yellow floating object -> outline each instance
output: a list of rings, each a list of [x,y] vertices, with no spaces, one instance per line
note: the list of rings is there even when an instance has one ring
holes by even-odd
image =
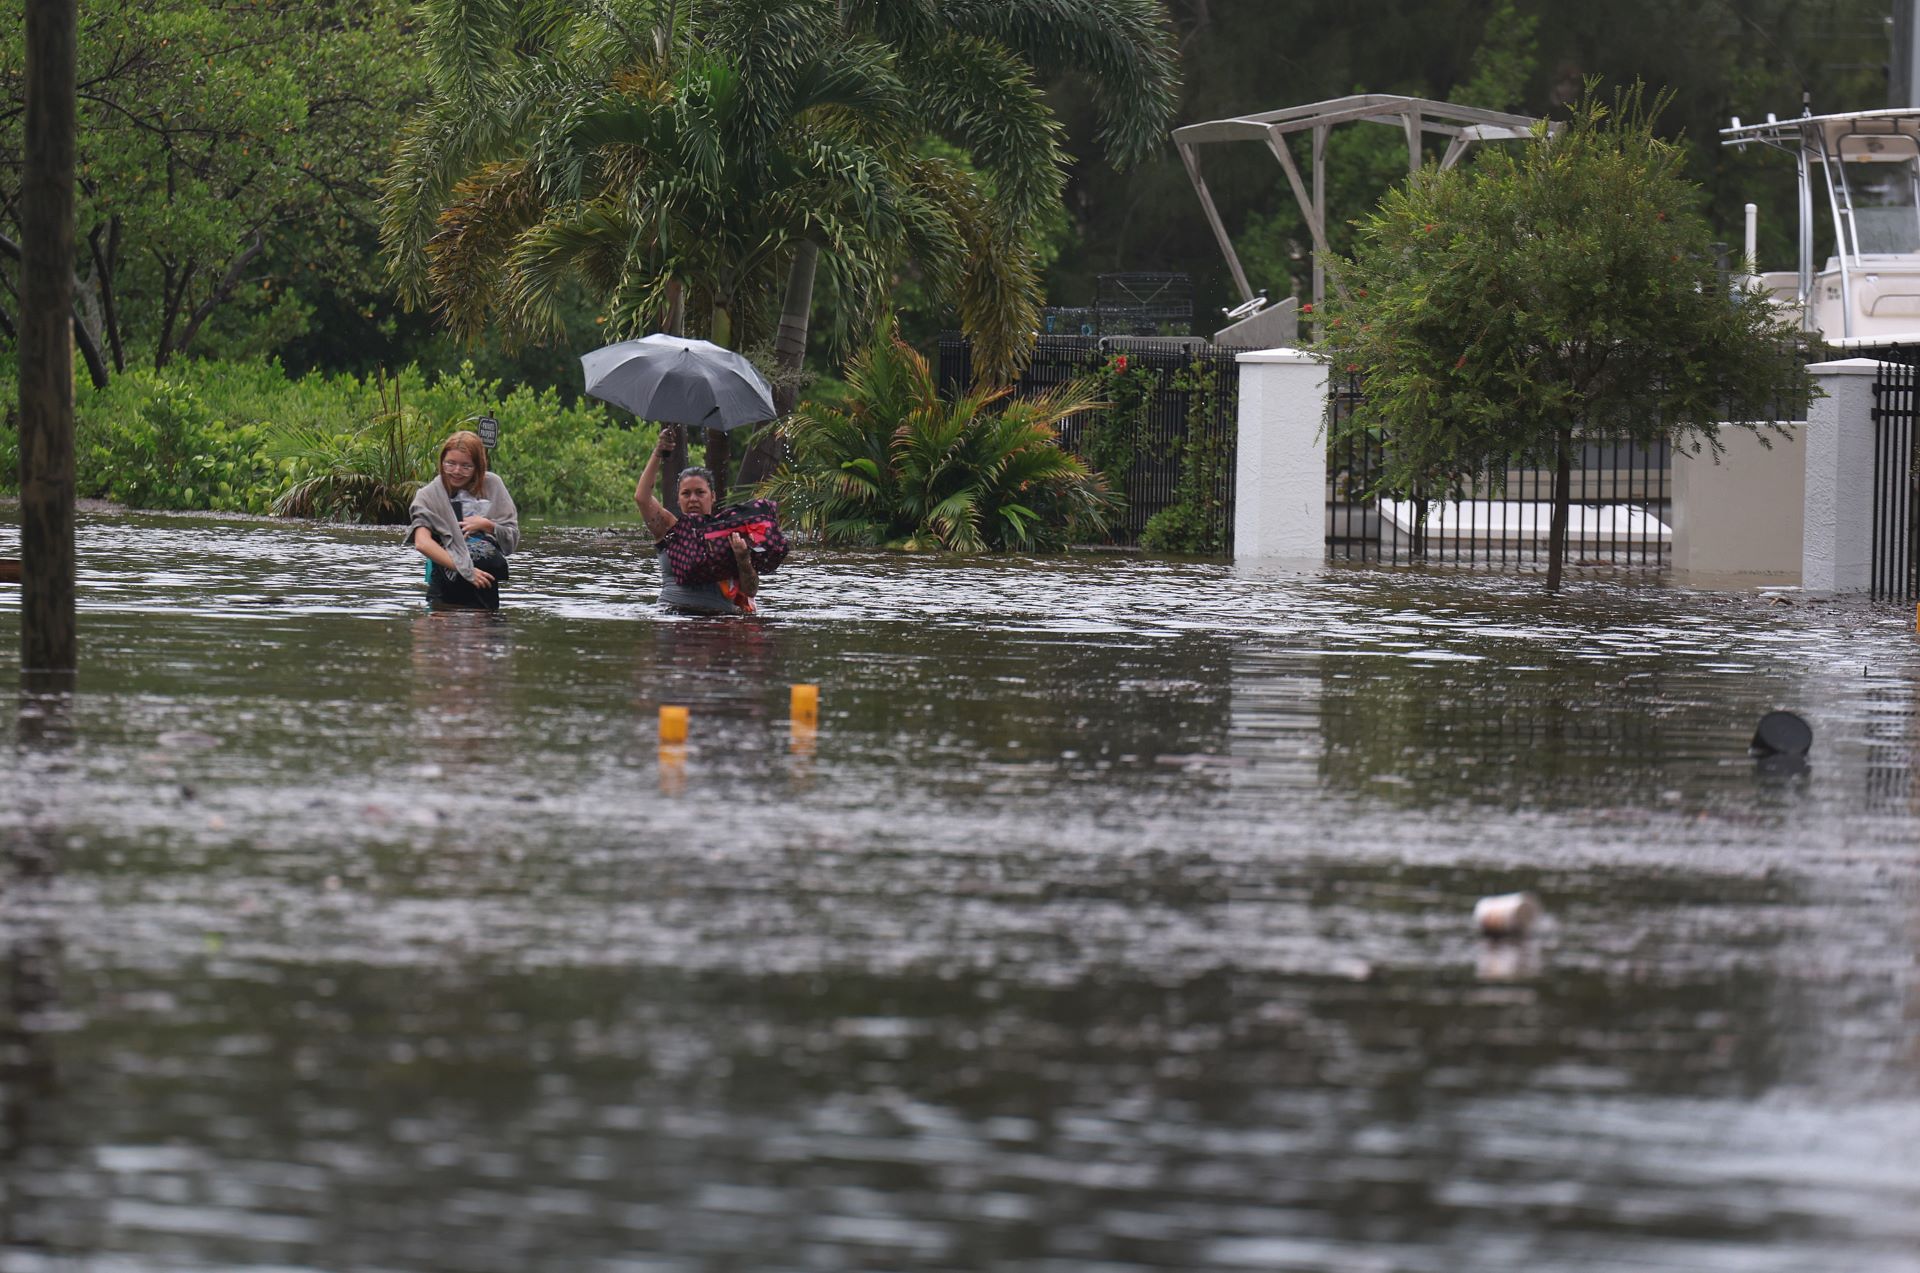
[[[804,757],[812,755],[816,749],[818,732],[817,727],[811,719],[802,719],[797,714],[790,724],[790,752],[795,755]]]
[[[663,706],[659,710],[659,741],[664,744],[680,744],[686,741],[688,734],[689,709],[684,706]]]
[[[811,721],[818,718],[819,686],[815,684],[792,684],[790,691],[790,714],[793,719]]]

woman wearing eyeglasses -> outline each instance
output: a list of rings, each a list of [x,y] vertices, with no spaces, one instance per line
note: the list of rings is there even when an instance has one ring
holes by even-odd
[[[485,446],[477,434],[461,430],[446,438],[439,451],[439,475],[416,492],[410,511],[409,543],[431,563],[428,573],[428,601],[491,610],[499,606],[498,585],[508,578],[507,558],[520,542],[516,508],[502,480],[489,471]]]

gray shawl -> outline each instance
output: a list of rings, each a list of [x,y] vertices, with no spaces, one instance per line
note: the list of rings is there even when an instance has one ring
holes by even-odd
[[[474,568],[465,537],[460,531],[450,495],[443,481],[436,477],[417,491],[410,506],[410,522],[406,542],[412,544],[415,530],[424,526],[453,558],[459,574],[471,583]],[[511,555],[517,548],[520,539],[516,508],[504,484],[498,476],[489,471],[475,496],[490,501],[489,517],[496,525],[492,534],[503,555]]]

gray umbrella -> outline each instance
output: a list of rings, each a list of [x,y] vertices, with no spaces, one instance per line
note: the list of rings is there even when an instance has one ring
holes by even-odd
[[[707,341],[656,333],[639,339],[618,342],[581,356],[588,395],[627,409],[642,419],[723,430],[774,418],[775,413],[770,386],[743,355]]]

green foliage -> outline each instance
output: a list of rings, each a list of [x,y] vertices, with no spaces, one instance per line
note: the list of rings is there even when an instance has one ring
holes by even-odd
[[[1090,84],[1102,143],[1118,156],[1137,157],[1157,141],[1171,110],[1176,60],[1160,0],[1005,0],[989,5],[841,3],[836,0],[681,0],[681,4],[554,5],[542,0],[429,0],[421,6],[422,47],[433,90],[409,122],[385,190],[383,237],[407,301],[432,306],[463,336],[496,326],[537,334],[552,328],[557,297],[570,287],[595,300],[612,336],[672,325],[683,301],[686,330],[745,345],[772,334],[788,281],[796,283],[788,331],[811,320],[812,267],[787,272],[817,250],[822,290],[842,305],[841,330],[867,330],[902,280],[957,312],[986,374],[1002,378],[1019,362],[1036,319],[1044,249],[1063,223],[1060,194],[1069,158],[1037,75],[1071,68]]]
[[[1459,104],[1493,110],[1517,112],[1523,110],[1528,88],[1538,69],[1538,16],[1519,12],[1513,0],[1496,0],[1485,20],[1482,45],[1473,53],[1467,80],[1456,87],[1449,99]]]
[[[98,391],[82,379],[76,388],[76,494],[146,508],[265,513],[298,486],[309,488],[285,506],[306,515],[379,519],[392,516],[392,501],[432,477],[438,443],[479,413],[492,414],[502,422],[501,439],[491,459],[526,516],[556,518],[612,514],[630,509],[632,486],[656,435],[652,426],[625,427],[597,402],[564,406],[554,391],[504,387],[464,365],[453,374],[431,378],[411,366],[389,378],[315,374],[290,379],[275,364],[181,360],[160,371],[136,368]],[[17,433],[10,416],[0,427],[0,456],[17,454]],[[17,482],[16,461],[0,470],[0,491]],[[0,359],[0,386],[13,384],[12,366]]]
[[[502,422],[501,443],[489,459],[507,483],[522,514],[550,518],[632,512],[633,486],[657,437],[657,426],[638,423],[602,404],[584,399],[569,408],[551,387],[537,391],[523,384],[509,392],[464,365],[455,373],[439,378],[414,396],[426,418],[442,421],[442,436],[477,411],[487,410]]]
[[[266,452],[269,429],[260,421],[227,415],[188,381],[143,370],[115,380],[108,391],[96,391],[84,383],[76,388],[75,427],[76,492],[79,497],[109,500],[134,507],[164,510],[212,509],[264,514],[289,471]]]
[[[1173,377],[1169,388],[1188,397],[1184,434],[1178,446],[1178,473],[1174,502],[1150,517],[1142,531],[1142,545],[1154,551],[1220,556],[1227,552],[1226,488],[1230,451],[1227,436],[1212,428],[1217,409],[1217,375],[1212,369],[1196,362]]]
[[[650,22],[667,16],[581,9],[517,43],[495,43],[540,5],[430,5],[424,27],[438,90],[410,122],[386,190],[384,232],[397,282],[411,302],[432,304],[464,336],[497,324],[533,336],[551,330],[558,301],[575,287],[597,302],[611,337],[662,327],[682,302],[692,329],[741,346],[768,336],[787,257],[803,237],[822,243],[845,278],[869,295],[881,292],[885,254],[917,238],[945,262],[964,255],[962,242],[905,160],[909,114],[902,83],[879,51],[835,41],[833,5],[814,0],[754,4],[693,4],[678,31],[699,30],[700,44],[658,41]],[[468,64],[469,37],[502,50],[482,69]]]
[[[412,67],[397,36],[406,7],[402,0],[261,0],[213,6],[198,0],[101,0],[81,7],[77,49],[79,79],[75,282],[80,351],[99,381],[131,365],[161,366],[187,349],[256,357],[305,331],[317,298],[366,297],[376,280],[366,246],[373,177],[387,157],[388,120],[412,92]],[[13,242],[21,171],[21,25],[0,24],[0,225]]]
[[[818,532],[827,543],[959,551],[1054,550],[1103,534],[1118,504],[1101,479],[1057,444],[1058,421],[1094,405],[1094,390],[1089,382],[1068,386],[1038,399],[1012,400],[1005,391],[979,391],[950,403],[940,400],[927,361],[899,340],[889,324],[848,369],[848,401],[840,407],[810,401],[787,422],[794,460],[761,488],[780,501],[798,526]]]
[[[1335,432],[1334,440],[1377,429],[1390,439],[1383,484],[1443,489],[1516,463],[1562,463],[1577,430],[1644,443],[1695,436],[1711,444],[1721,420],[1773,419],[1777,404],[1805,396],[1808,386],[1795,330],[1757,296],[1727,296],[1695,186],[1682,176],[1683,150],[1656,137],[1638,89],[1621,94],[1611,109],[1589,91],[1559,134],[1516,151],[1489,151],[1469,168],[1444,172],[1430,168],[1362,223],[1359,250],[1339,270],[1346,296],[1331,304],[1324,345],[1336,365],[1366,378],[1366,399]]]
[[[1578,95],[1583,74],[1601,71],[1614,84],[1670,85],[1679,93],[1660,121],[1663,136],[1687,148],[1692,174],[1705,185],[1717,239],[1739,243],[1745,201],[1759,203],[1762,268],[1792,267],[1796,212],[1793,164],[1774,151],[1724,149],[1716,132],[1736,113],[1748,121],[1798,113],[1805,88],[1815,113],[1878,108],[1887,104],[1888,6],[1884,0],[1752,0],[1698,5],[1599,0],[1576,4],[1513,0],[1511,23],[1493,0],[1433,0],[1387,7],[1278,5],[1272,0],[1172,0],[1172,13],[1184,65],[1177,120],[1198,122],[1305,104],[1351,93],[1401,93],[1545,116]],[[1066,199],[1079,231],[1047,278],[1049,300],[1058,304],[1090,303],[1097,273],[1115,270],[1184,270],[1194,277],[1197,331],[1210,331],[1212,316],[1239,299],[1174,147],[1164,145],[1146,161],[1120,174],[1089,156],[1074,167]],[[1200,148],[1205,176],[1255,285],[1284,296],[1291,279],[1305,291],[1309,246],[1273,156],[1258,142]],[[1332,144],[1381,150],[1380,185],[1341,195],[1347,156],[1338,152],[1328,165],[1330,231],[1336,236],[1407,175],[1405,143],[1396,130],[1373,123],[1334,127]],[[1096,115],[1068,73],[1048,85],[1069,136],[1083,135]],[[1255,270],[1248,248],[1281,218],[1260,254],[1277,269]],[[1308,146],[1294,151],[1306,170]],[[1821,258],[1832,249],[1822,230]]]
[[[1149,366],[1122,353],[1108,358],[1097,376],[1097,394],[1104,407],[1092,414],[1082,431],[1079,450],[1084,460],[1116,492],[1125,492],[1137,462],[1142,439],[1146,436],[1147,416],[1161,387],[1159,375]]]
[[[417,413],[401,405],[399,383],[382,376],[374,378],[379,407],[364,425],[342,432],[304,423],[282,425],[275,439],[275,451],[292,465],[299,478],[274,501],[272,511],[278,515],[377,524],[399,524],[407,521],[412,496],[425,475],[434,472],[438,431]]]

